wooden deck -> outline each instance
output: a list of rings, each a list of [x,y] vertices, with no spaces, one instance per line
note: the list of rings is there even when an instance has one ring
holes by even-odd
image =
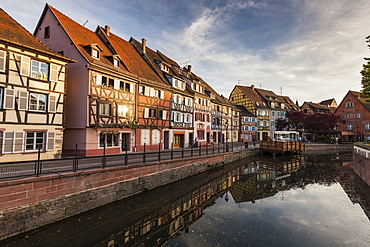
[[[298,141],[261,141],[260,143],[260,147],[263,152],[271,152],[274,156],[279,153],[283,154],[286,152],[299,153],[305,150],[305,144]]]

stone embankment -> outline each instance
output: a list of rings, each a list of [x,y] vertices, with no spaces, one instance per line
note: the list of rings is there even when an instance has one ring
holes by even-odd
[[[222,166],[259,153],[259,149],[246,149],[239,152],[213,155],[158,162],[127,166],[105,168],[72,173],[59,174],[0,182],[0,239],[33,229],[43,225],[63,219],[124,198],[166,184]]]
[[[360,177],[370,186],[370,146],[369,144],[361,143],[355,143],[354,146],[353,154],[354,168],[355,173]]]
[[[353,150],[353,144],[323,144],[309,143],[305,145],[305,149],[304,153],[319,153],[317,154],[323,153],[342,152],[352,152]]]

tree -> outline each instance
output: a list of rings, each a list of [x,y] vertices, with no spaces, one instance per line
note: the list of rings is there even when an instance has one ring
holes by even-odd
[[[290,129],[297,131],[301,131],[304,129],[305,123],[307,116],[308,115],[301,111],[290,111],[286,113],[286,118],[288,119],[288,123],[290,127]]]
[[[362,85],[361,97],[366,98],[370,98],[370,58],[363,58],[366,60],[366,64],[363,64],[363,70],[361,71],[362,77],[361,83]],[[370,36],[367,36],[366,38],[366,42],[369,43],[370,43]],[[370,48],[370,46],[368,43],[368,47]]]

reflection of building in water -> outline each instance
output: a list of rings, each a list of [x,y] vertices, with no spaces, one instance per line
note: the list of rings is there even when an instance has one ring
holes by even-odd
[[[224,195],[233,184],[238,181],[243,171],[245,166],[242,166],[230,171],[214,180],[165,206],[130,225],[122,228],[119,232],[113,233],[109,238],[102,241],[96,246],[117,246],[114,244],[123,244],[126,246],[162,246],[169,239],[178,236],[182,230],[188,233],[190,225],[203,216],[204,209],[213,205],[217,199]]]
[[[285,178],[289,176],[290,172],[295,171],[300,167],[300,164],[302,157],[298,157],[286,162],[266,161],[261,162],[257,162],[250,164],[244,168],[243,174],[238,182],[237,182],[229,189],[236,203],[250,201],[254,203],[256,200],[272,196],[276,194],[280,190],[284,189],[285,184]]]
[[[331,156],[332,165],[321,163],[321,158],[309,159],[297,156],[288,161],[279,161],[275,159],[256,161],[248,163],[225,173],[220,169],[217,174],[213,173],[202,176],[199,183],[194,183],[194,179],[182,186],[183,190],[168,190],[172,193],[166,193],[160,190],[151,201],[151,206],[147,206],[145,196],[140,197],[138,208],[133,210],[121,210],[115,227],[98,242],[94,241],[93,246],[162,246],[170,239],[178,236],[184,232],[189,232],[190,226],[203,216],[205,209],[213,205],[218,198],[222,197],[227,201],[232,196],[235,202],[251,202],[275,195],[277,192],[299,187],[302,188],[311,183],[330,184],[338,181],[330,179],[338,168],[336,162],[340,163],[344,158],[340,156]],[[111,219],[107,224],[115,221]]]

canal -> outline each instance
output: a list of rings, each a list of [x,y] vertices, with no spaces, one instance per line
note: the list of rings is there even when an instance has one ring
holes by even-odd
[[[127,246],[370,246],[370,189],[352,170],[352,153],[335,153],[333,154],[297,156],[282,156],[278,157],[264,156],[216,168],[211,171],[125,199],[37,229],[0,242],[0,246],[102,246],[106,247]]]

